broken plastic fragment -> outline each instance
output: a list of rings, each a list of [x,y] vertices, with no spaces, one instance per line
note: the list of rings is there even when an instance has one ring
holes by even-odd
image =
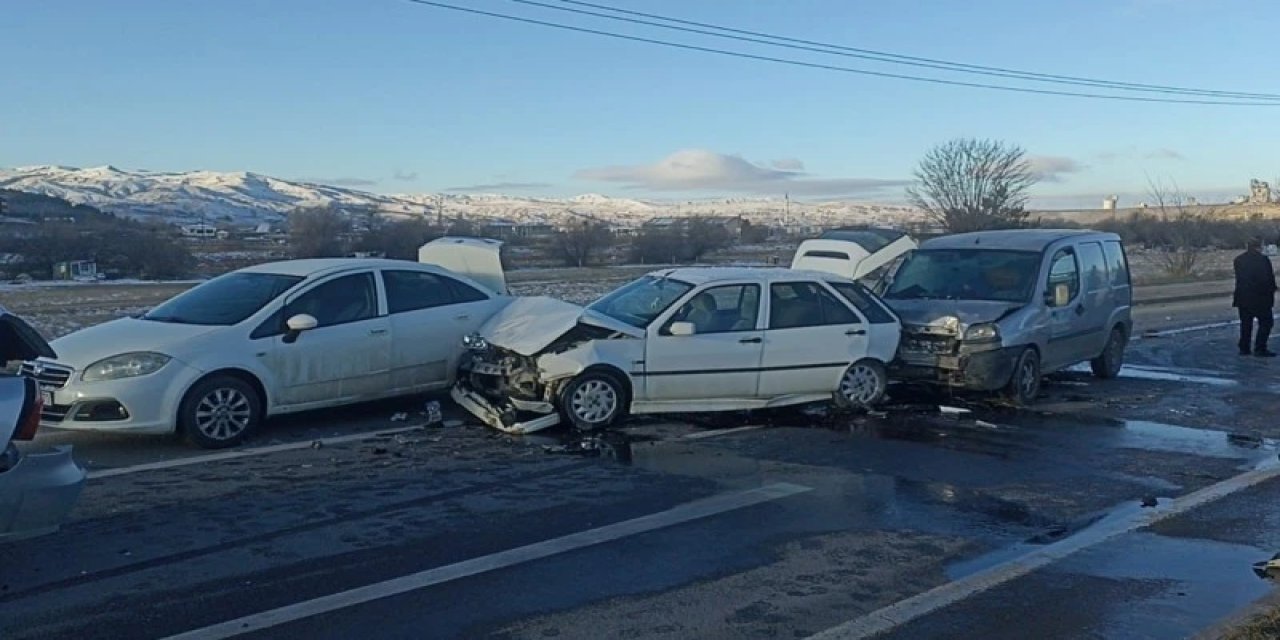
[[[408,414],[404,412],[397,412],[391,416],[390,420],[396,422],[402,422],[407,420]]]
[[[1142,497],[1141,506],[1145,508],[1149,508],[1154,507],[1158,505],[1158,501],[1156,497],[1150,496]]]
[[[965,408],[948,406],[944,405],[939,405],[938,409],[941,414],[948,415],[959,415],[971,413],[971,410]]]
[[[988,422],[981,420],[975,420],[975,426],[983,428],[994,429],[998,428],[998,425]]]
[[[439,423],[443,420],[442,409],[439,401],[432,400],[427,402],[424,407],[424,412],[427,417],[427,424],[431,425]]]
[[[1280,553],[1277,553],[1270,561],[1257,562],[1252,565],[1253,570],[1260,578],[1276,580],[1280,578]]]

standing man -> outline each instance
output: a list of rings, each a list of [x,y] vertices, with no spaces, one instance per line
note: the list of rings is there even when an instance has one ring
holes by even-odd
[[[1241,322],[1239,348],[1241,356],[1276,357],[1275,353],[1269,350],[1268,343],[1273,324],[1273,310],[1275,293],[1277,288],[1274,272],[1269,258],[1261,252],[1261,239],[1255,238],[1248,242],[1246,251],[1234,259],[1235,286],[1233,304],[1238,309]],[[1255,338],[1252,331],[1256,319],[1258,331]]]

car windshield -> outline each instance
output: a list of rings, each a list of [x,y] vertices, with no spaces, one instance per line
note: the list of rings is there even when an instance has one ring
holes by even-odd
[[[1030,298],[1042,255],[1035,252],[986,249],[926,249],[917,251],[909,256],[895,275],[884,297],[888,299],[906,300],[913,299],[944,299],[1025,302]]]
[[[185,324],[230,326],[238,323],[251,316],[269,302],[304,279],[300,276],[260,273],[237,273],[220,276],[193,288],[169,300],[142,316],[144,320]]]
[[[608,316],[639,328],[645,327],[679,298],[694,287],[690,283],[664,277],[645,276],[613,291],[590,305],[588,309]]]

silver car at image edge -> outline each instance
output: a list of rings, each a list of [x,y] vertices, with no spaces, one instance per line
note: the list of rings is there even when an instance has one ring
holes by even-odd
[[[3,373],[8,362],[55,356],[53,350],[29,325],[0,306],[0,543],[50,533],[57,530],[77,501],[86,480],[86,473],[72,458],[71,447],[65,446],[42,452],[23,451],[14,441],[31,441],[39,427],[42,398],[35,380]]]

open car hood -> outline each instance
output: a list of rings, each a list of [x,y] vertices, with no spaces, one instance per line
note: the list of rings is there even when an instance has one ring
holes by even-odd
[[[847,239],[825,238],[806,240],[797,248],[791,265],[792,269],[824,272],[855,280],[864,278],[903,255],[918,248],[918,244],[912,237],[901,233],[893,235],[894,239],[885,238],[884,246],[866,245]]]
[[[465,276],[501,295],[509,294],[501,261],[501,241],[483,238],[441,237],[422,245],[419,250],[419,262],[436,265]]]
[[[41,358],[55,359],[57,357],[54,351],[38,332],[23,320],[15,315],[8,313],[4,308],[0,306],[0,366],[9,361],[30,360]]]
[[[644,337],[643,330],[577,305],[548,297],[522,297],[516,299],[482,326],[480,333],[491,344],[525,356],[535,355],[579,324],[586,324],[625,334],[634,337]]]

